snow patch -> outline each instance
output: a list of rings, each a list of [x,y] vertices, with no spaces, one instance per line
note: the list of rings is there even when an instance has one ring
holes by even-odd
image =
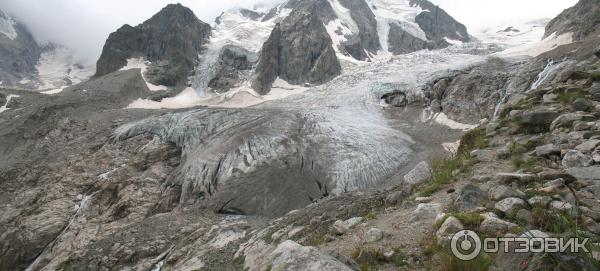
[[[63,88],[59,88],[57,89],[53,89],[45,91],[39,92],[43,94],[50,95],[57,94],[63,91]]]
[[[478,39],[484,42],[493,43],[505,47],[512,47],[539,42],[543,38],[545,31],[545,27],[549,20],[550,19],[537,19],[539,20],[527,21],[514,21],[505,23],[501,25],[494,26],[475,31],[474,34]]]
[[[121,70],[121,71],[125,70],[136,69],[140,69],[141,75],[150,91],[157,91],[166,90],[169,88],[168,87],[161,85],[155,85],[151,83],[148,82],[144,75],[148,67],[151,63],[152,62],[147,61],[142,58],[129,58],[131,59],[127,59],[127,65],[119,70]]]
[[[446,114],[442,112],[443,113],[439,113],[433,118],[435,122],[439,124],[444,125],[452,129],[459,130],[468,131],[473,129],[477,127],[479,125],[473,125],[460,123],[455,121],[448,118]]]
[[[9,39],[14,40],[18,37],[18,33],[14,27],[16,23],[12,18],[2,11],[0,9],[0,33],[8,37]]]
[[[447,37],[445,37],[444,40],[450,44],[453,45],[462,45],[463,43],[462,41],[458,40],[454,40]]]
[[[13,97],[14,98],[20,97],[19,95],[9,94],[6,98],[6,104],[1,107],[0,108],[0,113],[1,113],[9,109],[8,107],[7,107]]]
[[[240,87],[221,94],[216,93],[204,96],[200,96],[193,88],[189,87],[185,89],[179,94],[173,97],[165,98],[159,102],[146,99],[138,99],[126,107],[129,108],[152,109],[161,109],[165,108],[169,109],[186,108],[197,106],[222,107],[231,108],[240,108],[247,107],[273,100],[281,99],[292,95],[299,94],[307,90],[307,87],[292,85],[278,77],[273,84],[271,91],[265,95],[261,95],[257,93],[252,89],[248,87]]]
[[[513,47],[493,55],[505,57],[520,56],[528,56],[535,57],[541,54],[554,49],[562,45],[569,44],[573,42],[573,32],[568,32],[570,33],[565,33],[558,36],[554,33],[545,39],[541,41],[532,43],[524,44],[520,46]]]

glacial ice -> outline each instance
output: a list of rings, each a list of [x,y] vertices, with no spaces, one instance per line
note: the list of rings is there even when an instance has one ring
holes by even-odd
[[[392,57],[386,60],[349,66],[342,75],[323,85],[314,87],[297,94],[246,108],[205,108],[167,114],[148,118],[121,126],[115,132],[116,139],[123,139],[145,133],[154,134],[181,147],[183,160],[173,181],[182,185],[181,202],[186,202],[194,195],[201,193],[209,196],[228,186],[233,186],[242,181],[254,181],[256,186],[266,185],[271,179],[295,184],[314,185],[315,179],[331,194],[375,186],[385,182],[407,164],[411,157],[413,140],[399,129],[390,126],[388,119],[383,115],[379,100],[382,94],[398,89],[417,95],[422,95],[421,86],[430,81],[454,69],[461,69],[483,61],[486,57],[463,53],[473,49],[465,45],[451,47],[438,51],[421,51],[410,54]]]

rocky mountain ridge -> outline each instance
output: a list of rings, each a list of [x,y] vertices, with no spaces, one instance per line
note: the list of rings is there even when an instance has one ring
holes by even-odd
[[[142,56],[153,63],[148,72],[150,76],[150,82],[160,85],[173,86],[187,84],[187,79],[198,62],[198,56],[202,51],[202,46],[207,42],[211,32],[211,26],[199,20],[191,10],[179,4],[170,4],[164,8],[150,19],[135,27],[125,25],[109,36],[97,63],[96,76],[101,76],[118,70],[126,65],[128,59]]]
[[[289,15],[281,5],[272,15],[239,11],[224,13],[210,33],[219,33],[201,46],[205,51],[195,71],[213,75],[206,85],[231,90],[241,88],[239,81],[252,78],[252,66],[260,65],[266,87],[277,77],[320,83],[294,95],[252,106],[141,110],[128,107],[136,100],[174,100],[163,92],[153,92],[146,81],[154,77],[137,69],[116,70],[51,95],[15,89],[0,89],[0,156],[0,199],[0,270],[360,270],[573,270],[598,270],[598,248],[587,254],[514,253],[484,254],[472,261],[458,261],[449,253],[449,236],[466,228],[487,236],[508,237],[585,236],[596,242],[600,235],[599,173],[600,121],[598,30],[580,41],[550,48],[534,57],[490,55],[496,47],[472,43],[433,51],[423,50],[387,59],[350,65],[321,19],[335,9],[331,1],[290,2]],[[410,46],[416,35],[412,24],[402,28]],[[215,70],[197,69],[213,62]],[[318,76],[332,76],[321,83]]]

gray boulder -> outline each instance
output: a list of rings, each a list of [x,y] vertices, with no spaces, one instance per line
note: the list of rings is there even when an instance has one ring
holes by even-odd
[[[500,233],[509,231],[518,227],[518,225],[501,219],[492,214],[486,214],[484,219],[481,224],[479,228],[481,231],[491,233]]]
[[[370,243],[376,242],[382,239],[384,234],[384,233],[381,229],[375,228],[371,228],[366,232],[365,237],[365,242]]]
[[[577,150],[569,150],[564,156],[561,163],[564,167],[568,168],[575,167],[586,167],[592,165],[593,161],[591,157]]]
[[[513,198],[515,197],[511,198],[506,198],[498,202],[494,205],[494,208],[505,213],[512,211],[516,211],[519,209],[526,208],[528,207],[527,203],[523,200],[519,198]]]
[[[404,183],[403,182],[404,185],[412,188],[412,187],[416,186],[425,182],[430,178],[431,178],[431,169],[428,163],[424,161],[418,164],[409,172],[403,177]]]
[[[278,247],[268,255],[266,265],[271,266],[271,270],[294,271],[298,270],[303,271],[319,270],[336,271],[352,271],[352,269],[342,263],[332,256],[322,253],[317,248],[303,246],[291,240],[288,240],[276,246]]]
[[[456,233],[461,230],[466,229],[463,225],[460,220],[459,221],[456,217],[450,216],[442,223],[442,224],[436,233],[436,236],[438,240],[439,241],[447,237]]]
[[[521,122],[523,125],[527,125],[535,127],[546,127],[550,126],[555,119],[559,117],[559,113],[554,111],[525,111],[521,116]]]
[[[568,173],[573,176],[579,180],[600,180],[600,166],[592,166],[590,167],[575,167],[567,169],[567,173]]]
[[[576,150],[587,153],[591,152],[596,149],[596,147],[600,146],[600,140],[596,139],[590,139],[579,145],[575,147]]]
[[[545,145],[536,147],[535,151],[536,155],[542,157],[554,155],[559,155],[562,153],[561,152],[560,148],[553,144],[549,144]]]
[[[486,199],[486,194],[478,187],[472,184],[468,184],[461,189],[458,193],[457,197],[454,201],[454,205],[458,210],[462,211],[466,211],[473,210],[479,207],[483,206]]]
[[[502,200],[506,198],[522,198],[526,195],[524,193],[518,190],[516,190],[508,186],[503,185],[499,185],[491,188],[488,192],[490,199],[497,201]]]
[[[341,67],[334,50],[331,39],[324,26],[320,16],[318,1],[314,2],[306,2],[307,4],[293,10],[291,14],[280,23],[276,25],[268,39],[263,45],[253,81],[251,86],[260,94],[268,93],[274,80],[279,77],[293,84],[300,84],[304,83],[319,84],[326,82],[341,73]]]
[[[591,101],[587,99],[583,98],[578,98],[574,100],[571,105],[571,109],[574,111],[589,111],[592,107],[593,105]]]

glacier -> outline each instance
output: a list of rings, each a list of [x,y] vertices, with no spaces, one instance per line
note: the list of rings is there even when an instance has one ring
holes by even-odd
[[[115,132],[115,139],[120,140],[147,133],[159,136],[164,141],[172,142],[182,148],[182,162],[175,177],[171,178],[171,184],[181,186],[180,204],[200,203],[205,199],[214,199],[215,208],[222,210],[233,205],[240,213],[261,213],[278,214],[298,207],[299,201],[304,205],[321,196],[382,185],[412,162],[415,140],[390,122],[379,99],[385,93],[400,89],[415,96],[422,95],[421,86],[427,82],[452,70],[465,68],[485,60],[484,56],[468,54],[473,48],[466,46],[454,46],[438,51],[420,51],[410,54],[392,57],[386,60],[349,66],[342,75],[327,83],[287,97],[244,108],[201,108],[155,116],[118,127]],[[294,188],[307,193],[278,198],[282,192]],[[460,130],[471,128],[446,120],[442,120]],[[272,200],[262,199],[257,195],[263,195]]]

